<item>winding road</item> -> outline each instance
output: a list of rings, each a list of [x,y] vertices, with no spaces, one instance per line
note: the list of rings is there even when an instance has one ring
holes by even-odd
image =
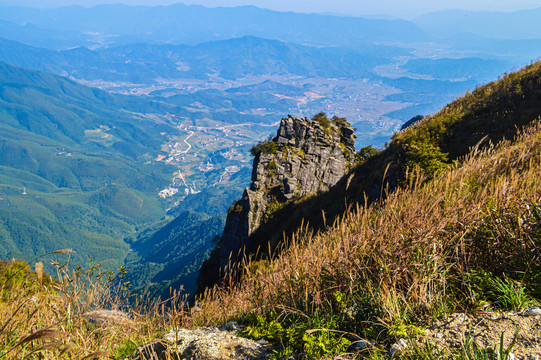
[[[191,148],[191,145],[186,141],[195,134],[193,133],[195,132],[191,131],[190,132],[186,139],[182,140],[188,145],[188,148],[182,153],[186,154]]]

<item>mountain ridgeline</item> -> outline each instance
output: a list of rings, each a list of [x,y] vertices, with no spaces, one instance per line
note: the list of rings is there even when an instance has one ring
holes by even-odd
[[[79,6],[62,7],[54,9],[37,9],[17,7],[3,7],[0,16],[12,39],[36,45],[35,34],[39,28],[42,34],[51,28],[63,33],[61,37],[55,34],[56,42],[50,41],[46,43],[53,49],[73,47],[77,43],[86,47],[120,45],[138,42],[154,43],[193,44],[209,41],[221,40],[251,35],[273,39],[318,45],[356,45],[364,41],[418,41],[426,39],[426,35],[412,23],[402,20],[384,20],[312,14],[286,13],[262,9],[252,6],[207,8],[199,5],[178,4],[157,7],[141,6],[131,6],[119,4],[97,6],[90,8]],[[295,24],[290,27],[283,24]]]

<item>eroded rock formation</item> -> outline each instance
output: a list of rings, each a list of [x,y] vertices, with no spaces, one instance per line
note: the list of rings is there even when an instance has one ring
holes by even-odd
[[[319,114],[310,119],[290,116],[282,119],[276,136],[271,140],[260,143],[253,148],[254,160],[251,187],[245,190],[241,199],[233,204],[229,211],[220,247],[220,264],[222,268],[230,261],[236,261],[249,241],[250,235],[277,210],[290,201],[328,189],[344,176],[355,161],[354,130],[343,118],[328,119],[324,114]]]

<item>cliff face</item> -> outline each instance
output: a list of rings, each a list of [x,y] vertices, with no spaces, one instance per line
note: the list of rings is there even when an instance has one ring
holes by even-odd
[[[249,244],[249,236],[277,210],[289,201],[311,194],[328,189],[344,176],[355,160],[354,131],[344,119],[339,118],[327,119],[324,114],[318,114],[311,119],[291,117],[283,118],[276,136],[270,141],[266,141],[255,146],[252,150],[255,156],[253,168],[251,188],[245,190],[241,199],[230,208],[221,241],[220,254],[220,267],[224,267],[230,259],[234,261],[242,254],[242,249]]]

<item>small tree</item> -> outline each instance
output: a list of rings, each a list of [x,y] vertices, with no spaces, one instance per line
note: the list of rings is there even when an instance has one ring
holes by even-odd
[[[360,149],[359,152],[356,153],[358,161],[364,161],[373,156],[377,154],[378,152],[371,144]]]
[[[253,156],[257,156],[261,153],[266,154],[276,154],[278,151],[278,145],[275,141],[269,140],[265,140],[267,141],[260,142],[253,146],[250,151]]]
[[[318,113],[312,117],[312,120],[317,121],[318,121],[321,126],[326,129],[330,127],[331,123],[324,112],[320,112]]]
[[[408,166],[411,167],[418,165],[429,179],[433,177],[437,173],[445,169],[448,165],[448,154],[442,152],[439,146],[429,141],[412,141],[406,151],[407,156],[409,160]]]

